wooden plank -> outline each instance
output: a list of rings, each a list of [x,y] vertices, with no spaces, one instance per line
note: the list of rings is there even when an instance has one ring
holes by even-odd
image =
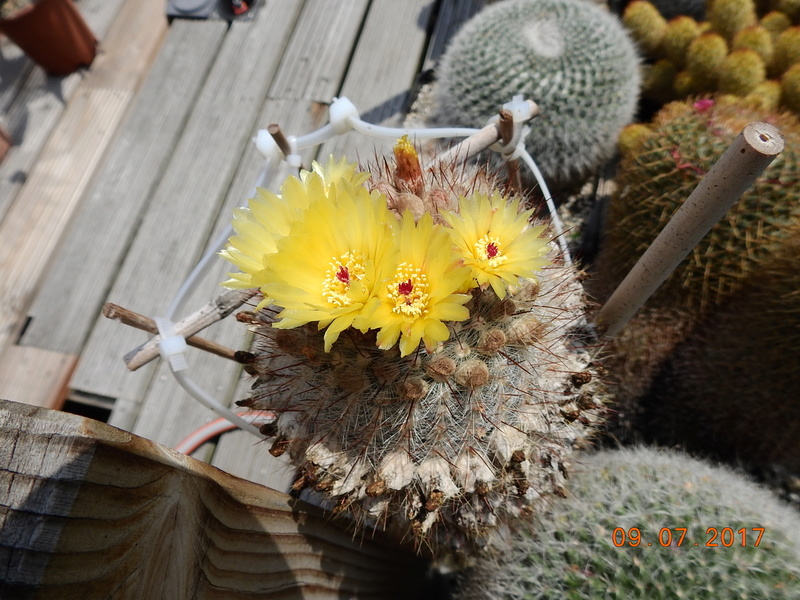
[[[354,103],[365,121],[391,126],[400,126],[402,118],[408,107],[409,92],[423,59],[427,40],[427,32],[433,13],[434,4],[428,0],[410,0],[401,3],[393,0],[374,0],[371,5],[345,80],[339,95],[346,97]],[[350,132],[325,144],[318,155],[325,157],[331,154],[367,161],[390,150],[393,142],[376,140],[354,132]]]
[[[6,41],[3,45],[2,80],[0,84],[0,110],[4,124],[15,140],[15,144],[0,167],[0,222],[7,212],[29,175],[38,156],[62,114],[68,101],[86,76],[86,71],[82,70],[65,77],[49,77],[42,69],[37,67],[18,49],[8,50]],[[125,0],[80,0],[77,5],[86,22],[99,40],[98,56],[102,56],[118,42],[113,38],[106,40],[115,17],[124,5]],[[137,0],[128,0],[128,4],[135,4]]]
[[[245,147],[249,144],[256,118],[302,4],[300,0],[274,1],[259,8],[253,21],[233,23],[180,140],[176,147],[107,300],[153,318],[164,313],[170,300],[201,254],[220,209],[220,204]],[[142,369],[133,376],[126,369],[120,357],[142,342],[141,336],[101,317],[93,328],[73,381],[73,387],[81,391],[118,399],[110,422],[124,428],[131,428],[150,379],[140,371],[152,372],[152,368]]]
[[[227,23],[177,20],[171,26],[165,43],[116,138],[105,162],[77,214],[29,312],[31,320],[20,343],[70,353],[79,353],[100,312],[101,306],[136,231],[133,225],[140,220],[186,122],[198,92],[205,80],[227,30]]]
[[[126,109],[138,82],[128,79],[121,88],[96,88],[82,85],[67,107],[61,121],[46,144],[29,178],[0,226],[0,270],[5,274],[0,283],[0,349],[15,341],[21,330],[27,308],[56,247]],[[137,54],[136,64],[140,73],[146,69],[154,47],[159,45],[166,27],[160,0],[141,0],[127,3],[120,12],[109,33],[109,42],[105,53],[96,58],[89,81],[115,81],[113,74],[118,64],[118,55]],[[137,36],[124,33],[131,27],[140,29],[146,34]]]
[[[61,409],[66,398],[69,379],[77,363],[77,356],[37,348],[13,346],[0,353],[0,397],[52,409]],[[31,374],[26,377],[20,377],[20,373]]]
[[[327,123],[327,108],[325,103],[336,94],[341,85],[369,3],[364,0],[331,3],[326,0],[314,0],[306,3],[272,85],[258,122],[261,128],[272,122],[279,123],[286,134],[298,136],[311,132]],[[212,464],[234,474],[263,484],[281,491],[287,491],[293,479],[293,471],[284,460],[276,459],[269,454],[264,444],[253,444],[258,441],[251,435],[243,432],[228,433],[221,439],[213,455]],[[252,146],[244,154],[237,174],[230,188],[228,204],[238,202],[252,194],[251,187],[262,159]],[[246,390],[250,380],[246,376],[227,400],[233,401],[247,397]],[[311,65],[314,73],[307,78],[296,76],[298,65]],[[309,149],[301,153],[306,166],[310,168],[310,160],[316,153],[316,149]],[[231,219],[229,211],[218,224],[218,228]],[[287,175],[284,170],[275,182],[279,182]],[[308,39],[319,40],[314,44],[308,44]]]
[[[345,521],[288,496],[228,474],[142,438],[89,419],[0,400],[0,505],[5,507],[0,516],[0,597],[137,600],[141,598],[245,599],[328,598],[419,598],[424,593],[427,564],[372,533],[354,538]]]

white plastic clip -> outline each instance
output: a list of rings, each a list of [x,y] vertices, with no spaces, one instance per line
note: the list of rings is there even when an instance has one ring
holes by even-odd
[[[302,166],[302,156],[297,153],[297,141],[296,136],[285,136],[290,148],[290,153],[286,156],[286,160],[289,166],[293,168],[298,169]]]
[[[329,121],[333,129],[336,134],[343,134],[353,128],[352,119],[359,120],[360,118],[357,108],[350,100],[344,97],[334,98],[329,108]]]
[[[175,332],[174,323],[168,319],[163,317],[156,317],[154,320],[158,329],[160,338],[159,343],[159,349],[161,356],[169,362],[170,366],[173,371],[181,371],[188,369],[188,363],[184,353],[187,347],[186,339]]]
[[[283,154],[278,145],[270,133],[265,129],[259,129],[254,139],[256,147],[263,156],[267,159],[275,158],[278,162],[283,158]]]

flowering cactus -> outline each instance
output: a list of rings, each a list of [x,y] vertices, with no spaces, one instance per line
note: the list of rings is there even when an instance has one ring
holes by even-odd
[[[446,552],[481,547],[507,518],[538,509],[553,494],[561,494],[573,446],[588,436],[601,413],[589,354],[577,338],[586,305],[574,269],[559,261],[545,234],[546,224],[529,225],[532,210],[520,210],[521,199],[504,197],[483,174],[468,175],[451,166],[422,170],[413,146],[402,140],[396,148],[396,166],[386,164],[372,177],[343,162],[331,162],[284,182],[281,197],[263,191],[234,217],[236,234],[222,255],[240,268],[227,285],[259,288],[264,296],[256,312],[241,315],[256,332],[250,371],[256,378],[251,396],[240,405],[277,412],[272,454],[287,453],[300,471],[294,489],[314,488],[360,524],[375,525],[415,542],[420,551]]]

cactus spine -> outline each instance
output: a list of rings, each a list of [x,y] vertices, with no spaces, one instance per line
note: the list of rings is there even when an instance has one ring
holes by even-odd
[[[598,6],[579,0],[507,0],[489,6],[474,17],[454,37],[441,62],[434,121],[465,126],[483,126],[497,111],[497,107],[519,93],[539,104],[541,114],[532,123],[526,144],[546,178],[555,183],[567,183],[597,168],[613,154],[616,138],[621,128],[632,120],[639,92],[639,67],[634,45],[617,19]]]
[[[640,448],[584,455],[580,471],[575,474],[570,498],[553,506],[552,513],[531,526],[517,528],[512,535],[512,550],[495,554],[464,575],[458,600],[519,600],[525,598],[567,598],[578,600],[600,598],[648,598],[663,599],[685,597],[701,600],[714,600],[720,597],[792,599],[800,596],[800,518],[793,509],[737,473],[675,453]],[[764,530],[756,548],[760,528]],[[706,547],[706,543],[716,543],[718,547]],[[726,527],[724,545],[721,534]]]

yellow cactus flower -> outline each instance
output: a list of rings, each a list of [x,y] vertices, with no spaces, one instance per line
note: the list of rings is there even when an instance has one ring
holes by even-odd
[[[453,241],[448,229],[434,224],[430,214],[424,214],[415,225],[412,212],[406,211],[399,226],[396,260],[384,273],[387,277],[378,285],[376,296],[370,300],[355,325],[363,329],[378,329],[377,342],[381,349],[390,349],[399,339],[400,356],[405,356],[416,350],[421,340],[431,352],[437,343],[449,339],[450,331],[443,321],[461,321],[469,318],[469,311],[464,305],[471,297],[467,294],[456,293],[462,287],[470,272],[452,254]]]
[[[496,192],[490,197],[478,193],[468,198],[461,198],[459,202],[460,213],[443,212],[442,216],[453,229],[453,239],[464,262],[472,271],[472,287],[478,286],[484,289],[490,285],[499,298],[505,298],[508,286],[516,285],[521,277],[533,279],[537,270],[551,262],[545,255],[551,250],[548,241],[541,236],[546,227],[542,226],[529,227],[530,210],[520,212],[518,198],[509,202]]]
[[[332,185],[342,181],[358,187],[369,178],[369,174],[357,172],[355,163],[348,163],[343,159],[337,162],[331,157],[326,165],[312,162],[312,171],[301,171],[300,177],[290,177],[282,184],[280,197],[269,190],[258,189],[255,197],[249,200],[247,207],[235,209],[232,224],[236,235],[232,236],[220,255],[240,269],[241,273],[229,273],[229,278],[222,285],[232,288],[256,288],[263,289],[267,282],[265,275],[268,257],[276,252],[278,240],[288,235],[292,224],[301,218],[313,201],[327,196]],[[266,296],[257,308],[261,308],[271,301]]]
[[[388,210],[385,197],[340,179],[330,185],[327,195],[312,204],[300,220],[295,222],[289,234],[277,242],[277,251],[270,256],[264,275],[264,291],[281,310],[275,327],[290,328],[310,322],[319,322],[320,329],[327,327],[324,336],[324,347],[327,352],[343,330],[350,326],[373,294],[381,275],[381,266],[393,263],[394,243],[392,229],[397,221]]]

